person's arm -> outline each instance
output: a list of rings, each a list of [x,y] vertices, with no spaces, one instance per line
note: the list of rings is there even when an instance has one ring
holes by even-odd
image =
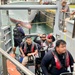
[[[45,75],[49,75],[48,70],[47,71],[48,65],[51,63],[49,63],[51,60],[52,56],[51,55],[51,51],[45,55],[42,60],[41,65],[42,70],[44,74]]]
[[[21,43],[20,47],[20,51],[23,57],[25,57],[25,55],[22,48],[23,47],[23,43]]]
[[[61,11],[64,12],[68,12],[69,7],[70,6],[66,5],[64,10],[63,8]]]
[[[41,45],[41,41],[36,39],[39,37],[42,37],[42,34],[38,34],[34,39],[33,41],[36,43],[39,43],[37,44]]]
[[[24,30],[20,27],[19,28],[19,29],[23,36],[25,36]]]
[[[34,44],[34,52],[32,53],[28,53],[28,56],[35,55],[39,54],[38,53],[38,48],[36,44]]]
[[[75,14],[75,13],[75,11],[70,14],[73,15]]]
[[[32,40],[36,43],[39,43],[39,40],[37,40],[38,36],[35,36],[34,40]]]
[[[33,55],[37,55],[38,51],[39,50],[34,50],[36,51],[31,54]]]
[[[73,67],[74,63],[74,60],[70,52],[69,51],[70,63],[70,68],[71,72],[73,72],[73,68],[75,67]]]
[[[38,47],[36,43],[34,46],[34,51],[35,49],[34,54],[35,55],[39,54],[38,53]]]
[[[25,57],[25,55],[22,49],[22,47],[20,47],[20,51],[23,57]]]

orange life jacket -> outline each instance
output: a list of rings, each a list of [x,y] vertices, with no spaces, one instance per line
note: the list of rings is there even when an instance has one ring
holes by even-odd
[[[61,69],[63,67],[58,57],[55,52],[52,51],[52,53],[54,57],[56,65],[57,70],[58,69]],[[70,63],[69,55],[67,51],[65,54],[65,67],[68,67]]]

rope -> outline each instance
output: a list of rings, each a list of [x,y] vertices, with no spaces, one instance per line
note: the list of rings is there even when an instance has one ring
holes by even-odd
[[[39,22],[35,23],[30,23],[33,24],[37,24],[48,23],[46,22]]]
[[[48,23],[46,22],[39,22],[35,23],[29,23],[32,24],[39,24]],[[15,24],[10,24],[12,25],[8,25],[11,26],[15,26]],[[2,25],[5,26],[9,26],[7,25]]]
[[[51,20],[53,20],[51,17],[47,16],[44,12],[39,10],[41,13]],[[30,23],[33,24],[39,24],[46,23],[47,25],[48,22],[38,22],[36,23]],[[52,23],[54,22],[49,22],[51,23]]]
[[[51,20],[52,18],[48,16],[42,11],[39,10],[40,12]],[[35,23],[30,23],[33,24],[38,24],[49,23],[47,22],[39,22]],[[15,24],[11,24],[13,25],[8,25],[10,26],[15,26]],[[7,25],[3,25],[6,26],[7,26]],[[52,23],[52,22],[51,21],[51,23]]]

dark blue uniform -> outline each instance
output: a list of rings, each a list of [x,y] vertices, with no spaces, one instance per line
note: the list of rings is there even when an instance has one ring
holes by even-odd
[[[18,29],[17,36],[14,36],[14,45],[15,47],[20,46],[20,42],[21,43],[23,38],[25,37],[25,34],[22,28],[23,27],[18,26],[17,29]]]
[[[56,52],[58,58],[59,58],[60,63],[62,64],[62,68],[61,69],[57,69],[56,66],[55,60],[53,54],[52,55],[52,50],[50,51],[46,54],[42,60],[41,65],[42,70],[44,74],[45,75],[59,75],[64,72],[68,72],[67,67],[65,67],[65,59],[64,54],[61,54],[61,55],[57,53],[55,49],[54,52]],[[72,55],[68,52],[69,57],[70,61],[70,64],[68,65],[72,66],[74,62]],[[71,68],[71,71],[73,71],[73,68]]]

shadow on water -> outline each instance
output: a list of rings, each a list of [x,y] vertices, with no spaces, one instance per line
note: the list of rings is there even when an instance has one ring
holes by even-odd
[[[32,29],[29,31],[32,33],[43,34],[45,34],[43,33],[48,34],[53,32],[53,29],[48,26],[44,23],[40,23],[42,22],[46,22],[46,18],[44,16],[42,21],[41,16],[40,12],[39,11],[32,22],[33,23],[35,24],[32,24]]]
[[[48,34],[53,32],[53,29],[49,27],[45,24],[33,24],[32,26],[31,33],[44,34],[42,33]]]

